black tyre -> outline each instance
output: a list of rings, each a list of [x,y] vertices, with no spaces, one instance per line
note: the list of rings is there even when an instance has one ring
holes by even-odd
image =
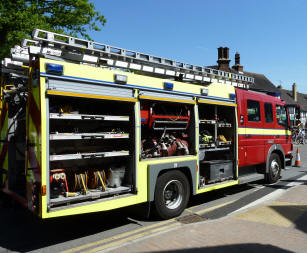
[[[268,167],[268,172],[266,175],[266,182],[270,184],[273,183],[277,182],[279,180],[281,171],[281,161],[279,155],[275,153],[272,153],[270,157]]]
[[[158,216],[163,219],[167,219],[175,217],[180,215],[184,210],[188,202],[190,194],[190,188],[189,183],[186,177],[182,172],[176,170],[174,171],[170,171],[158,177],[156,184],[155,193],[155,209]]]

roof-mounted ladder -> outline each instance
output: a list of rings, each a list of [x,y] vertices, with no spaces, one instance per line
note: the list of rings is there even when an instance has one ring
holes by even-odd
[[[24,40],[21,47],[16,47],[11,50],[12,60],[18,60],[27,63],[29,60],[29,54],[40,55],[47,57],[54,57],[75,62],[107,66],[112,67],[122,68],[144,72],[150,75],[161,76],[168,78],[177,78],[181,80],[200,83],[219,82],[241,87],[248,88],[250,84],[254,83],[254,78],[238,74],[234,74],[229,72],[198,66],[177,61],[159,57],[108,45],[60,34],[39,29],[34,29],[32,36],[32,40]]]

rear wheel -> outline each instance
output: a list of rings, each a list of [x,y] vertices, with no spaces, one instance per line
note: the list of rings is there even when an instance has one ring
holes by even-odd
[[[281,169],[281,161],[279,155],[275,153],[271,154],[269,161],[268,170],[268,171],[266,175],[266,179],[267,183],[274,183],[278,181],[280,177]]]
[[[190,188],[189,183],[185,175],[181,172],[176,170],[177,171],[171,171],[164,174],[158,177],[156,185],[155,194],[155,208],[157,213],[160,218],[167,219],[172,218],[180,215],[184,210],[188,202],[190,193]]]

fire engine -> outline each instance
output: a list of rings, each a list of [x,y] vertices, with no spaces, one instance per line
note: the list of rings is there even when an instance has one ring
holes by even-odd
[[[109,210],[147,202],[152,205],[160,217],[166,219],[180,215],[186,207],[190,196],[222,188],[264,179],[268,183],[277,182],[286,159],[290,158],[292,149],[289,118],[285,104],[277,95],[248,90],[254,81],[252,77],[189,64],[42,30],[35,29],[31,40],[25,39],[20,46],[15,46],[11,51],[11,58],[3,59],[1,76],[0,157],[0,181],[2,191],[16,199],[41,219]]]

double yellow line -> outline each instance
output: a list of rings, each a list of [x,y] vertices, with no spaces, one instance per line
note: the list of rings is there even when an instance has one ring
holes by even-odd
[[[121,245],[130,241],[136,240],[146,236],[154,234],[163,231],[176,227],[178,227],[183,224],[175,220],[177,219],[175,218],[169,220],[157,223],[144,227],[135,230],[120,234],[101,240],[90,243],[84,245],[60,252],[61,253],[73,253],[81,251],[84,253],[95,253],[95,252],[114,247]],[[237,200],[233,200],[228,202],[208,208],[203,209],[196,212],[192,211],[197,207],[185,209],[186,211],[200,215],[204,213],[227,205],[232,203]]]
[[[76,252],[81,251],[85,253],[92,253],[103,250],[104,249],[118,246],[129,241],[135,240],[140,238],[146,236],[168,229],[182,225],[174,219],[171,219],[166,221],[160,222],[159,223],[144,227],[131,231],[117,235],[101,240],[90,243],[77,247],[67,250],[60,252],[61,253],[72,253]],[[96,248],[94,248],[90,249],[89,248],[94,247]],[[84,250],[88,248],[90,250]]]

